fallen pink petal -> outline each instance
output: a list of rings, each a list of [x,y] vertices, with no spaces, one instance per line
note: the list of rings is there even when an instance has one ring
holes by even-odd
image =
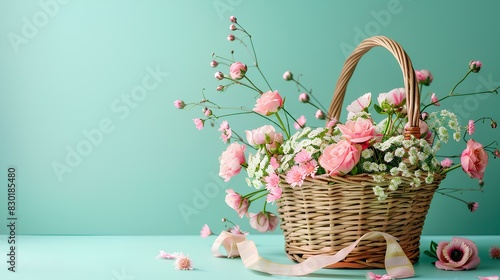
[[[366,275],[366,279],[371,280],[389,280],[393,279],[392,277],[387,274],[382,275],[376,274],[372,272],[368,272]]]
[[[171,254],[169,253],[164,252],[166,251],[160,250],[158,255],[157,258],[166,259],[175,259],[180,255],[182,254],[177,252]]]
[[[499,280],[500,278],[500,276],[496,275],[492,276],[478,276],[476,277],[480,280]]]

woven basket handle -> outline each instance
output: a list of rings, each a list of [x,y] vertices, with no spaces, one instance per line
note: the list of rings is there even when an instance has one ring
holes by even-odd
[[[328,115],[329,119],[334,118],[339,119],[342,106],[348,82],[352,75],[361,57],[371,49],[376,46],[382,46],[391,52],[397,60],[403,73],[404,82],[406,93],[406,99],[407,113],[409,125],[405,130],[405,137],[413,136],[420,137],[419,119],[420,111],[420,97],[417,79],[410,59],[402,47],[395,41],[384,36],[374,36],[364,40],[358,45],[345,62],[335,88],[333,98],[329,108]]]

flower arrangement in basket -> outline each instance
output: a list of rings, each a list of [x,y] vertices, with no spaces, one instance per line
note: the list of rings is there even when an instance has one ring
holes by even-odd
[[[246,181],[252,189],[246,195],[228,188],[225,202],[242,217],[248,217],[251,227],[261,232],[272,231],[280,224],[286,241],[285,249],[289,258],[300,262],[314,255],[335,253],[369,231],[381,231],[395,236],[410,260],[416,262],[419,256],[419,240],[426,214],[434,193],[438,192],[464,202],[473,213],[479,205],[475,202],[469,202],[452,195],[452,189],[439,189],[439,184],[450,171],[461,169],[471,177],[479,180],[478,190],[482,190],[484,173],[488,163],[488,154],[499,156],[496,142],[484,145],[472,139],[476,124],[490,123],[492,128],[496,128],[496,121],[486,116],[461,125],[454,113],[446,110],[428,112],[450,97],[462,96],[454,91],[469,74],[480,72],[482,65],[481,61],[471,61],[465,75],[448,94],[439,98],[433,93],[428,103],[420,101],[420,91],[431,84],[434,76],[427,70],[415,71],[409,58],[399,44],[384,36],[377,36],[364,40],[347,59],[335,88],[333,99],[328,110],[324,109],[314,96],[290,71],[284,72],[283,80],[297,84],[298,100],[315,108],[315,118],[324,120],[326,125],[322,127],[306,126],[306,116],[288,111],[285,105],[285,99],[278,90],[272,90],[258,62],[251,36],[232,15],[230,29],[235,32],[226,38],[232,43],[240,42],[253,56],[253,64],[243,63],[234,58],[234,50],[229,59],[214,54],[211,66],[220,70],[215,73],[215,78],[222,83],[216,89],[223,99],[228,91],[246,88],[257,92],[253,110],[242,106],[227,114],[223,113],[225,107],[203,93],[201,101],[192,103],[177,99],[173,104],[180,109],[202,108],[203,117],[193,119],[196,127],[201,130],[207,122],[220,121],[221,140],[229,145],[219,158],[221,177],[228,181],[245,169],[247,174]],[[339,119],[347,84],[360,58],[374,46],[382,46],[392,53],[403,71],[404,86],[375,96],[368,92],[347,105],[348,117],[344,122]],[[384,267],[384,242],[362,242],[349,257],[334,266],[358,268]],[[268,120],[268,125],[247,128],[244,133],[233,128],[227,119],[237,115],[247,115]],[[450,157],[440,159],[437,153],[451,138],[458,142],[464,140],[464,150],[456,156],[461,162],[453,162]],[[264,199],[263,209],[255,214],[248,209],[259,199]],[[278,215],[266,210],[266,204],[277,202]],[[498,87],[489,91],[464,94],[497,94]],[[382,117],[382,121],[376,122],[374,116]],[[256,85],[259,78],[264,85]]]

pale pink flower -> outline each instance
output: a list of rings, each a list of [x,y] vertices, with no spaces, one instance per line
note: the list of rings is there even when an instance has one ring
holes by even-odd
[[[353,113],[357,113],[361,112],[370,106],[371,102],[371,93],[367,93],[365,94],[354,101],[349,105],[348,105],[346,109],[350,112]]]
[[[484,172],[488,164],[488,155],[481,144],[477,142],[470,138],[467,143],[466,149],[462,152],[461,157],[461,161],[462,169],[472,178],[482,179],[484,176]]]
[[[271,188],[275,188],[279,186],[280,179],[278,175],[276,173],[272,173],[270,174],[264,178],[266,183],[266,187],[269,189]]]
[[[406,93],[404,88],[397,88],[392,90],[387,93],[380,93],[377,99],[379,103],[379,104],[383,109],[386,105],[384,104],[386,104],[394,108],[402,107],[405,103],[406,99]]]
[[[273,202],[281,198],[282,193],[282,189],[279,186],[279,184],[280,180],[278,175],[274,173],[271,174],[265,178],[266,184],[266,189],[267,189],[269,193],[266,197],[266,201],[269,202]]]
[[[489,256],[493,259],[500,259],[500,247],[496,246],[492,246],[491,248],[490,246],[489,252]]]
[[[376,128],[373,124],[371,120],[367,119],[360,118],[355,121],[350,120],[345,123],[345,125],[340,124],[337,126],[342,133],[344,138],[354,143],[364,143],[369,141],[375,137],[377,133]]]
[[[416,70],[415,72],[417,80],[420,84],[422,84],[426,86],[429,86],[433,80],[433,76],[429,70],[424,69],[422,70]]]
[[[175,261],[174,264],[175,268],[178,270],[193,270],[192,262],[190,258],[188,256],[181,254],[183,255],[178,256]]]
[[[301,115],[296,121],[294,124],[295,129],[300,130],[298,129],[302,129],[305,126],[306,120],[305,116],[303,115]]]
[[[235,24],[231,24],[229,27],[229,28],[231,31],[235,31],[237,28]]]
[[[181,253],[176,252],[171,254],[169,253],[164,252],[166,251],[160,250],[158,255],[157,258],[166,259],[174,259],[181,255]]]
[[[305,103],[309,102],[310,99],[308,94],[306,93],[302,93],[300,94],[299,95],[299,101],[303,103]]]
[[[216,60],[212,60],[210,64],[211,67],[214,68],[218,66],[218,62]]]
[[[273,170],[276,170],[280,165],[279,161],[274,157],[271,157],[270,162],[271,163],[269,163]]]
[[[480,61],[470,61],[469,63],[469,67],[472,71],[472,72],[476,73],[479,72],[482,66],[482,62]]]
[[[276,132],[274,127],[270,125],[265,125],[251,131],[247,130],[245,131],[246,135],[247,142],[252,146],[256,146],[265,144],[269,144],[274,142],[277,141],[279,142],[282,137],[282,135]],[[283,141],[281,140],[281,144]],[[281,135],[281,138],[280,137],[279,135]]]
[[[387,274],[382,275],[376,274],[372,272],[368,272],[366,275],[366,279],[371,280],[391,280],[394,279]]]
[[[493,276],[484,276],[486,277],[481,276],[477,276],[478,279],[481,280],[500,280],[500,276],[496,275],[491,275]]]
[[[204,120],[198,118],[194,118],[196,119],[193,119],[193,121],[195,125],[198,130],[202,130],[204,126]]]
[[[436,268],[446,270],[469,270],[474,269],[479,266],[480,260],[477,247],[475,243],[468,239],[458,237],[454,237],[450,242],[443,241],[438,243],[436,250],[436,254],[438,259],[435,263]]]
[[[293,79],[293,75],[290,71],[286,71],[283,75],[283,79],[287,81],[289,81]]]
[[[227,193],[225,199],[226,204],[237,212],[239,217],[241,218],[248,213],[248,209],[250,205],[250,203],[248,199],[247,198],[243,198],[240,194],[235,192],[233,189],[227,189],[226,192]]]
[[[299,165],[307,176],[311,176],[313,178],[314,178],[318,168],[318,164],[316,160],[311,160],[309,161]]]
[[[478,209],[479,205],[479,203],[477,202],[470,202],[467,204],[470,211],[470,212],[474,212]]]
[[[326,126],[328,128],[333,128],[338,122],[338,120],[334,118],[330,120],[329,120]]]
[[[315,114],[315,117],[320,120],[321,120],[325,119],[325,115],[323,111],[319,109],[318,109]]]
[[[225,179],[225,182],[229,182],[230,178],[240,173],[242,165],[246,163],[245,155],[244,154],[246,147],[245,145],[241,145],[236,142],[234,142],[227,147],[226,151],[223,152],[219,158],[220,165],[220,169],[219,176]]]
[[[247,71],[247,66],[244,64],[240,62],[234,62],[236,63],[232,63],[230,67],[230,75],[232,79],[238,80],[242,79]]]
[[[338,143],[327,146],[324,150],[322,154],[319,159],[319,163],[328,173],[331,176],[346,174],[351,171],[358,162],[359,162],[361,154],[361,146],[352,143],[346,140],[340,140]]]
[[[283,105],[283,100],[281,96],[279,95],[278,91],[269,91],[265,93],[264,93],[257,99],[255,107],[253,110],[254,111],[262,115],[268,116],[279,111],[279,110]]]
[[[234,41],[235,40],[235,36],[233,34],[229,34],[231,35],[228,35],[227,40],[230,41]]]
[[[432,93],[431,98],[431,102],[436,106],[440,106],[440,103],[438,102],[439,100],[435,93]]]
[[[221,131],[221,138],[225,144],[226,143],[227,143],[230,138],[231,138],[232,134],[232,130],[229,126],[228,122],[227,121],[223,121],[220,126],[219,131]]]
[[[259,212],[258,214],[252,213],[250,213],[250,223],[251,227],[261,232],[274,231],[279,223],[279,220],[277,216],[272,213],[268,212]]]
[[[175,100],[174,102],[174,106],[179,109],[183,109],[185,106],[185,105],[184,101],[180,100]]]
[[[219,71],[215,73],[214,76],[217,80],[222,80],[224,78],[224,74],[221,72]]]
[[[295,162],[300,164],[301,163],[305,163],[311,160],[312,158],[312,154],[306,150],[304,149],[303,149],[295,155],[294,160]]]
[[[475,124],[474,120],[469,120],[467,128],[468,134],[471,135],[475,132]]]
[[[229,19],[231,22],[236,23],[237,23],[237,18],[234,16],[230,16]]]
[[[207,224],[205,224],[202,228],[200,232],[200,234],[202,238],[206,238],[211,235],[212,235],[212,231],[211,230]]]
[[[451,159],[447,158],[446,158],[440,162],[442,167],[445,168],[449,168],[453,163],[453,161]]]
[[[287,171],[285,179],[286,181],[292,188],[296,186],[302,186],[304,180],[306,176],[305,170],[298,166],[299,165],[295,165]]]
[[[208,117],[212,115],[212,111],[210,109],[206,108],[204,108],[203,111],[204,115]]]

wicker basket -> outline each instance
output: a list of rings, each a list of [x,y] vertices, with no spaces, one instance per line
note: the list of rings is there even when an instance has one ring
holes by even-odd
[[[365,173],[352,176],[332,177],[324,175],[308,178],[301,187],[292,188],[288,187],[283,188],[282,196],[278,203],[278,211],[281,221],[281,226],[285,239],[285,251],[292,260],[301,262],[311,255],[332,254],[349,245],[369,231],[380,231],[390,234],[399,239],[399,243],[412,263],[417,262],[419,257],[420,236],[433,195],[443,177],[435,173],[434,184],[423,184],[419,187],[410,187],[410,181],[402,177],[403,183],[384,201],[378,201],[372,189],[375,185],[384,186],[380,183],[374,183],[372,177]],[[387,37],[375,36],[364,40],[346,60],[335,89],[328,116],[339,119],[341,109],[347,85],[359,60],[367,51],[376,46],[383,46],[394,55],[402,69],[407,96],[407,106],[410,128],[404,132],[406,136],[413,135],[419,136],[420,130],[418,126],[420,113],[418,85],[410,59],[400,45]],[[343,261],[329,267],[332,268],[384,268],[385,242],[381,241],[362,241],[352,253]],[[428,175],[422,171],[422,181]]]

